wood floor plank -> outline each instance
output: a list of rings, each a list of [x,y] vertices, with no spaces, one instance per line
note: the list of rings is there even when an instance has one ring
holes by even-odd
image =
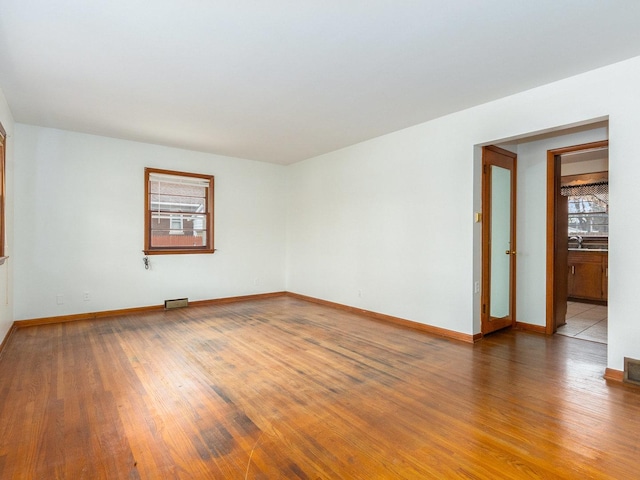
[[[474,345],[437,337],[291,297],[279,297],[260,300],[22,328],[13,333],[0,360],[0,479],[191,479],[210,478],[239,479],[506,478],[638,478],[640,442],[640,388],[607,384],[602,378],[606,363],[606,345],[559,336],[551,337],[516,331],[495,334]]]

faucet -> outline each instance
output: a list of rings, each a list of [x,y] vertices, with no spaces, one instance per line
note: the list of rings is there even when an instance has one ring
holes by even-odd
[[[572,236],[568,239],[571,241],[572,240],[576,240],[578,245],[578,249],[581,249],[582,247],[583,241],[583,237],[581,236]]]

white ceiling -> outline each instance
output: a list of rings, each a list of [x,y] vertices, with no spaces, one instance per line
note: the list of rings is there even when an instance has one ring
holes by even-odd
[[[284,164],[292,163],[488,101],[635,56],[640,55],[640,2],[634,0],[207,0],[1,0],[0,5],[0,85],[17,122],[109,136]]]

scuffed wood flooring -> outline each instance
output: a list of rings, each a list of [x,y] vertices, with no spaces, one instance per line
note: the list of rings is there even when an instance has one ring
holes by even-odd
[[[435,337],[289,297],[17,329],[0,359],[0,479],[273,479],[586,478],[640,478],[640,388],[607,384],[603,379],[607,346],[559,336],[549,337],[523,332],[498,333],[472,345]]]

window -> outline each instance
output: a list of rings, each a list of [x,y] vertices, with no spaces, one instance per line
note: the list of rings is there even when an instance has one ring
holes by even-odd
[[[168,254],[213,253],[213,202],[214,176],[145,168],[145,254]]]
[[[569,236],[596,237],[608,237],[608,219],[609,201],[608,182],[598,182],[589,184],[562,187],[562,194],[568,196],[568,213],[569,219],[568,232]]]

